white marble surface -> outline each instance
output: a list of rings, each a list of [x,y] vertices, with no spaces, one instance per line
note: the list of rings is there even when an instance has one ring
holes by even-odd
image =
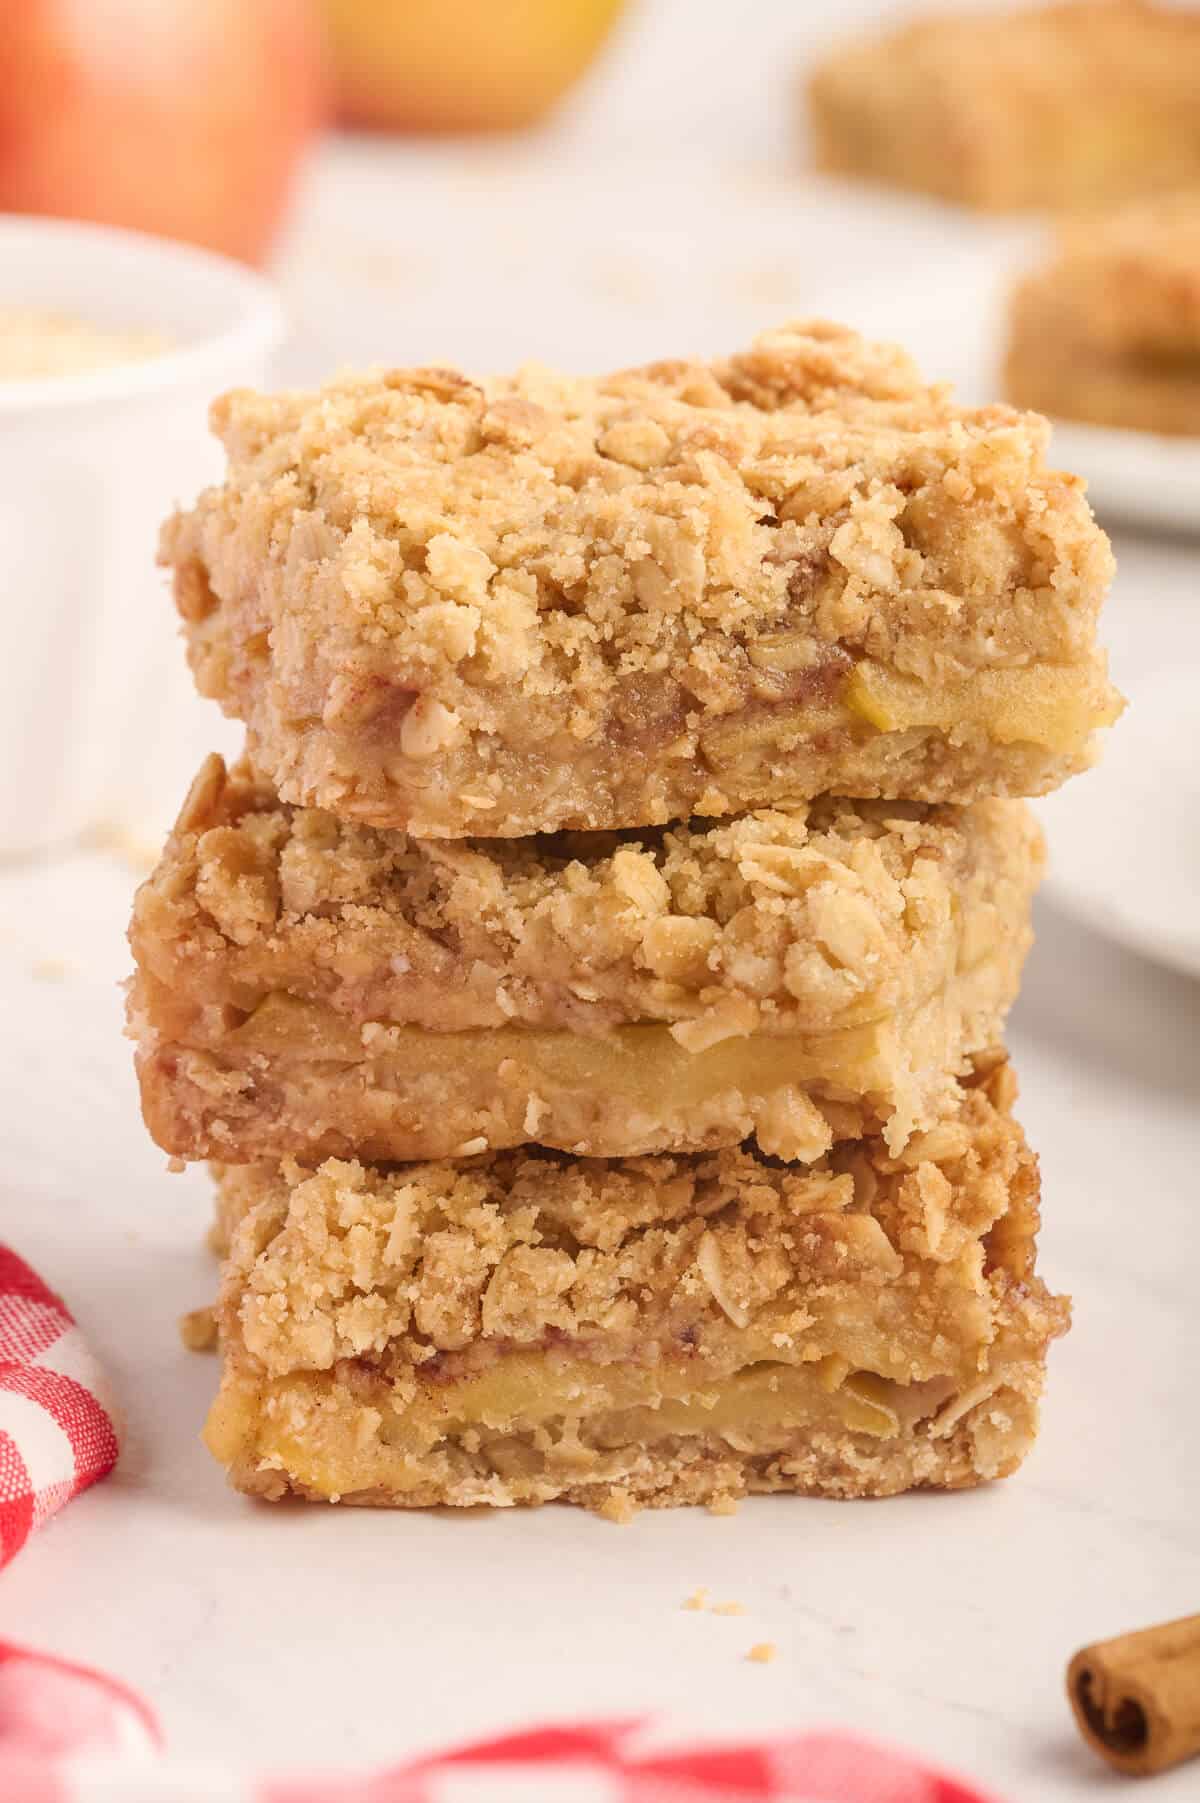
[[[1047,907],[1013,1033],[1027,1125],[1045,1170],[1044,1270],[1077,1298],[1075,1331],[1054,1353],[1042,1444],[1018,1478],[987,1492],[852,1506],[764,1499],[723,1520],[699,1513],[645,1514],[623,1530],[568,1511],[457,1517],[250,1506],[230,1493],[197,1441],[215,1367],[180,1349],[175,1318],[210,1295],[203,1176],[170,1177],[140,1129],[117,993],[132,867],[99,851],[0,873],[0,1128],[5,1156],[0,1231],[64,1291],[113,1374],[128,1417],[128,1448],[115,1478],[70,1507],[0,1579],[0,1632],[111,1669],[151,1697],[178,1752],[278,1764],[368,1765],[448,1737],[571,1712],[663,1711],[716,1732],[837,1721],[899,1740],[972,1772],[1014,1803],[1063,1803],[1107,1795],[1116,1785],[1076,1740],[1061,1690],[1065,1659],[1084,1640],[1200,1607],[1200,1384],[1198,1132],[1200,986],[1111,947]],[[827,308],[916,341],[926,360],[986,388],[988,296],[1028,232],[979,233],[925,209],[843,197],[787,173],[785,109],[755,106],[779,47],[727,24],[740,9],[694,8],[685,67],[677,69],[680,4],[660,5],[568,126],[511,154],[334,146],[320,161],[282,266],[297,324],[289,368],[305,375],[337,359],[447,357],[481,366],[535,353],[585,366],[682,348],[713,348],[788,312]],[[1197,548],[1127,539],[1109,618],[1118,674],[1134,698],[1159,669],[1200,664]],[[696,1584],[746,1605],[740,1619],[680,1611]],[[1196,1796],[1195,1768],[1155,1784],[1160,1803]],[[775,1664],[745,1663],[757,1640],[777,1642]],[[1138,844],[1121,842],[1111,858],[1136,867]],[[607,105],[624,123],[616,143],[604,135]]]

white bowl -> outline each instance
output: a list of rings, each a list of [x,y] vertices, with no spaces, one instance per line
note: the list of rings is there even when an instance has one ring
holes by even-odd
[[[156,838],[169,824],[204,753],[237,745],[237,735],[192,689],[167,584],[155,565],[156,534],[165,515],[219,475],[222,458],[206,427],[207,403],[227,387],[261,382],[283,328],[282,310],[272,285],[248,269],[206,252],[139,234],[66,222],[0,216],[0,309],[27,308],[79,318],[103,330],[159,333],[171,347],[156,357],[65,376],[0,382],[0,558],[5,594],[0,667],[0,855],[30,852],[109,825],[141,838]]]

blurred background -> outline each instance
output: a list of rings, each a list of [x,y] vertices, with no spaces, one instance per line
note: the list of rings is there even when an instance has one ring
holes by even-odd
[[[981,213],[815,171],[805,87],[813,67],[846,40],[903,25],[914,9],[884,0],[758,0],[751,13],[715,0],[169,0],[26,0],[7,9],[0,111],[0,210],[90,219],[198,243],[262,270],[283,302],[270,361],[219,363],[165,416],[141,423],[121,495],[96,503],[128,554],[110,580],[122,618],[106,717],[96,689],[71,709],[76,816],[152,846],[203,751],[234,748],[239,735],[191,693],[152,550],[161,516],[221,467],[201,425],[206,398],[235,379],[313,384],[343,364],[442,362],[480,373],[534,359],[581,371],[731,348],[790,316],[823,314],[906,345],[930,377],[951,380],[967,402],[996,398],[1011,285],[1051,242],[1048,215]],[[1068,429],[1056,439],[1064,462],[1088,476],[1104,522],[1119,532],[1122,574],[1107,620],[1117,677],[1135,697],[1149,687],[1156,705],[1122,725],[1104,773],[1057,796],[1057,894],[1126,940],[1200,972],[1200,857],[1190,825],[1197,799],[1179,670],[1200,662],[1200,612],[1192,604],[1200,442]],[[22,711],[9,709],[5,755],[49,840],[60,840],[59,811],[37,801],[48,752],[31,727],[46,726],[60,747],[62,645],[56,640],[24,658]],[[87,264],[74,272],[90,307],[109,324],[156,328],[157,286]],[[0,532],[29,563],[29,518],[57,482],[80,483],[46,466],[38,491],[0,514]],[[1139,859],[1126,875],[1099,861],[1114,828],[1139,842]],[[56,566],[57,589],[100,588],[94,563],[86,577]],[[0,850],[20,851],[32,838],[29,828],[0,834]],[[0,248],[19,302],[22,257]],[[109,754],[112,774],[90,789],[78,767],[96,771]]]
[[[415,1558],[374,1557],[389,1523],[291,1521],[285,1538],[305,1580],[228,1495],[195,1440],[212,1373],[177,1349],[175,1319],[211,1294],[202,1173],[171,1180],[141,1131],[120,1021],[129,900],[205,751],[237,751],[241,733],[192,692],[154,544],[163,514],[221,468],[205,427],[206,402],[232,379],[312,384],[342,365],[442,363],[481,373],[535,359],[579,371],[734,348],[789,316],[826,315],[899,343],[972,402],[996,398],[1007,294],[1050,237],[1045,215],[985,215],[816,173],[804,100],[805,73],[841,38],[907,18],[910,6],[871,0],[15,0],[0,0],[0,212],[130,227],[228,255],[236,270],[82,238],[37,247],[0,223],[0,308],[51,309],[171,342],[141,378],[100,370],[78,391],[0,377],[0,544],[9,595],[0,712],[0,839],[0,1084],[7,1165],[0,1228],[67,1291],[134,1412],[126,1461],[64,1537],[71,1582],[54,1583],[34,1552],[4,1578],[21,1632],[115,1668],[155,1693],[174,1745],[207,1753],[217,1723],[232,1755],[357,1763],[396,1755],[397,1720],[412,1742],[576,1708],[709,1707],[724,1723],[800,1708],[924,1746],[1029,1799],[1094,1794],[1060,1742],[1062,1633],[1112,1631],[1196,1607],[1194,1412],[1197,1098],[1200,1080],[1200,826],[1195,684],[1200,665],[1200,439],[1168,446],[1145,433],[1054,441],[1092,487],[1121,566],[1102,630],[1130,705],[1098,770],[1046,803],[1053,867],[1013,1038],[1027,1124],[1046,1172],[1046,1268],[1081,1295],[1076,1330],[1057,1355],[1038,1463],[1002,1498],[805,1516],[761,1515],[754,1535],[702,1519],[639,1525],[636,1539],[577,1542],[574,1521],[542,1522],[554,1587],[528,1586],[513,1524],[466,1529],[459,1597],[444,1604],[442,1521],[406,1525]],[[678,1601],[700,1578],[774,1616],[786,1657],[749,1676],[680,1641]],[[314,1650],[312,1623],[343,1624],[350,1594],[420,1631],[407,1694],[389,1658],[334,1631]],[[804,1563],[809,1520],[827,1525],[857,1576],[826,1551]]]
[[[893,320],[898,299],[924,289],[931,258],[969,252],[979,235],[970,219],[816,180],[807,169],[803,71],[846,34],[902,18],[911,9],[870,0],[759,0],[751,15],[715,0],[113,0],[26,0],[7,9],[0,210],[56,214],[142,228],[266,264],[283,285],[293,328],[283,370],[298,379],[325,373],[331,361],[450,357],[469,365],[507,365],[530,355],[591,367],[670,349],[707,350],[792,309],[852,303]]]
[[[825,311],[897,337],[931,297],[920,277],[932,261],[969,261],[980,235],[971,219],[903,198],[881,208],[877,194],[817,177],[808,169],[803,67],[857,21],[897,12],[877,5],[794,4],[765,0],[752,13],[704,0],[635,0],[609,9],[613,25],[594,62],[540,126],[515,136],[449,142],[338,135],[326,140],[309,166],[276,262],[292,312],[295,336],[286,367],[298,376],[341,356],[395,359],[401,320],[405,355],[505,368],[528,357],[584,369],[729,346],[791,312]],[[972,323],[972,344],[951,352],[967,377],[979,329]],[[925,337],[936,349],[939,321],[929,317]]]
[[[287,295],[293,331],[284,366],[289,377],[305,379],[337,360],[447,359],[477,368],[508,367],[527,358],[597,369],[658,354],[715,351],[794,311],[852,312],[895,333],[895,305],[904,296],[908,327],[931,259],[970,261],[980,234],[970,216],[902,199],[880,208],[878,194],[816,177],[809,168],[804,70],[853,28],[903,17],[906,8],[858,0],[846,4],[761,0],[752,13],[708,0],[515,0],[457,0],[463,56],[443,73],[446,125],[494,117],[488,59],[471,40],[472,15],[529,35],[528,67],[508,76],[514,89],[527,80],[532,105],[551,91],[541,60],[558,52],[575,77],[525,129],[481,136],[329,132],[309,158],[272,262]],[[364,20],[401,17],[406,9],[372,0],[343,0],[330,9],[348,40]],[[942,348],[968,379],[982,328],[970,321],[971,344]],[[940,333],[934,316],[925,335],[935,348]],[[395,116],[411,116],[401,90]]]

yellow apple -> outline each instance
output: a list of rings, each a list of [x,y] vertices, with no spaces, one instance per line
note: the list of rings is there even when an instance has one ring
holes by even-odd
[[[339,113],[347,123],[372,128],[419,132],[502,130],[525,126],[544,115],[591,62],[620,11],[625,0],[322,0]]]
[[[119,225],[186,240],[251,261],[261,258],[279,221],[301,151],[323,112],[324,87],[318,25],[306,0],[18,0],[5,7],[0,65],[0,211],[50,214]]]

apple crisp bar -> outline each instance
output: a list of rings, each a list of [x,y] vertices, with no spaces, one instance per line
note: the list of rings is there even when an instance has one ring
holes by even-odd
[[[794,1160],[820,1157],[832,1142],[883,1127],[894,1149],[945,1111],[971,1054],[999,1041],[1030,939],[1030,902],[1044,859],[1040,832],[1025,803],[987,800],[967,808],[823,799],[793,809],[626,833],[568,833],[517,840],[422,841],[287,804],[246,765],[230,773],[215,756],[201,770],[159,865],[136,898],[130,937],[138,967],[130,1002],[145,1117],[157,1142],[175,1155],[236,1161],[341,1156],[377,1161],[462,1155],[528,1140],[582,1154],[612,1156],[733,1144],[754,1133],[762,1151]]]
[[[198,686],[248,724],[250,754],[286,800],[432,839],[634,827],[797,802],[823,792],[942,801],[1045,792],[1092,761],[1094,735],[1120,708],[1093,633],[1113,561],[1077,479],[1046,468],[1046,422],[999,406],[961,410],[943,388],[925,386],[903,353],[820,322],[781,330],[716,363],[667,362],[605,378],[569,379],[540,369],[480,382],[446,370],[389,370],[338,379],[315,393],[233,393],[216,404],[212,419],[228,450],[228,478],[163,530]]]
[[[1200,182],[1200,18],[1194,9],[1150,4],[1145,0],[1073,0],[1069,3],[930,14],[836,50],[808,79],[808,101],[818,164],[829,171],[914,189],[981,210],[1102,206],[1148,192]]]
[[[1166,434],[1200,435],[1200,193],[1199,189],[1142,203],[1104,218],[1074,221],[1062,229],[1053,258],[1022,281],[1013,297],[1005,382],[1011,399],[1065,419]]]
[[[387,1170],[329,1160],[318,1171],[246,1165],[222,1173],[233,1240],[218,1305],[225,1369],[205,1437],[237,1487],[251,1493],[390,1506],[573,1501],[622,1515],[632,1503],[699,1503],[759,1490],[876,1497],[915,1487],[961,1487],[1011,1473],[1033,1442],[1047,1344],[1067,1326],[1068,1310],[1034,1275],[1038,1168],[1009,1112],[1014,1083],[1003,1061],[978,1072],[957,1113],[896,1157],[877,1137],[848,1143],[808,1168],[758,1158],[745,1149],[607,1162],[528,1150]]]

